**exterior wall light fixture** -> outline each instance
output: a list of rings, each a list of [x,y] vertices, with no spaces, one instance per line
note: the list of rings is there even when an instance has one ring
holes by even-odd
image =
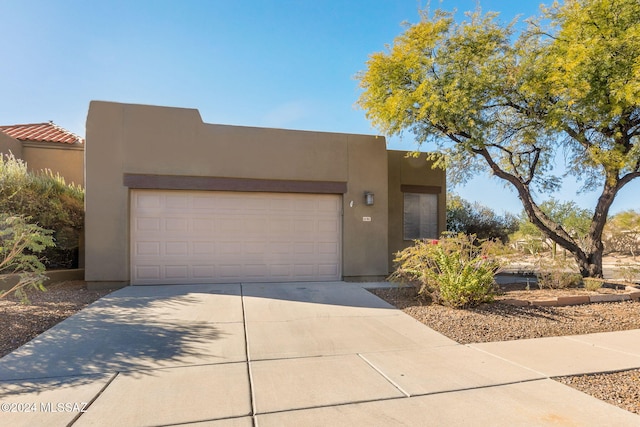
[[[364,193],[365,205],[369,206],[373,206],[374,204],[374,193],[370,192],[366,192]]]

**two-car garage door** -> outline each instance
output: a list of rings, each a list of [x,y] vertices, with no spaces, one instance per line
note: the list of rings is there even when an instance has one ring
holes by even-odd
[[[311,194],[155,190],[131,190],[131,278],[133,284],[166,284],[199,283],[302,281],[322,281],[339,280],[341,276],[341,196],[330,194]]]

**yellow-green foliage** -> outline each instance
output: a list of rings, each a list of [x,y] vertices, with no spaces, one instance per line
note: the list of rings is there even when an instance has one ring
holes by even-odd
[[[640,0],[565,0],[545,9],[540,17],[530,19],[526,25],[501,22],[497,13],[483,14],[480,9],[466,14],[464,20],[456,21],[454,13],[439,10],[423,13],[421,21],[407,27],[385,51],[372,54],[358,77],[362,93],[357,103],[374,125],[386,135],[396,135],[408,131],[418,144],[433,142],[440,153],[436,156],[439,166],[446,166],[450,181],[462,182],[475,176],[481,168],[504,180],[516,190],[531,221],[548,237],[574,254],[583,275],[602,275],[602,230],[615,195],[627,184],[640,176]],[[565,170],[583,183],[586,189],[601,188],[598,204],[590,215],[592,226],[573,234],[544,213],[536,202],[536,193],[557,191],[564,179],[553,172],[558,152],[566,158]]]
[[[633,210],[628,210],[619,213],[612,217],[608,222],[605,229],[605,238],[604,242],[608,251],[630,254],[635,258],[640,251],[640,212]]]
[[[540,209],[550,218],[560,226],[571,236],[578,242],[582,243],[589,231],[592,219],[588,210],[580,208],[574,201],[562,202],[554,199],[550,199],[540,203]],[[518,226],[518,230],[510,236],[510,240],[520,242],[520,247],[530,254],[537,254],[552,247],[547,244],[546,236],[534,225],[528,219],[525,212],[522,212],[520,216],[520,222]]]
[[[583,278],[580,274],[576,272],[576,263],[571,259],[564,259],[556,256],[553,260],[543,256],[539,258],[536,263],[538,286],[542,289],[556,289],[573,288],[577,287],[583,283]]]
[[[603,281],[599,279],[593,278],[584,278],[583,281],[584,288],[589,291],[596,291],[602,288]]]
[[[549,95],[557,97],[562,101],[555,106],[566,110],[558,112],[558,116],[575,115],[572,119],[584,122],[608,120],[613,123],[619,120],[621,115],[625,115],[630,106],[637,106],[640,92],[640,3],[636,0],[568,0],[561,6],[557,1],[546,13],[558,26],[556,37],[544,59],[546,76],[545,82]],[[594,155],[607,156],[606,163],[619,163],[619,168],[625,163],[624,156],[618,156],[616,151],[595,146]]]
[[[496,256],[496,243],[489,241],[477,242],[474,236],[460,235],[443,236],[440,240],[426,240],[416,241],[414,245],[398,253],[396,259],[396,269],[389,279],[394,281],[413,284],[418,287],[419,294],[429,297],[436,303],[457,308],[471,307],[484,302],[492,302],[496,292],[494,276],[501,268]]]
[[[72,251],[77,248],[80,233],[84,225],[84,191],[80,186],[66,184],[63,178],[47,170],[38,173],[28,172],[26,163],[21,160],[15,158],[11,153],[7,155],[0,155],[0,212],[8,214],[29,217],[31,221],[46,229],[53,230],[57,248],[46,250],[45,255],[49,262],[60,263],[66,262],[67,255],[63,254],[64,251]]]
[[[582,282],[583,278],[580,274],[573,272],[563,271],[559,269],[549,269],[538,273],[538,286],[542,289],[561,289],[578,287]]]
[[[0,291],[0,298],[14,292],[24,301],[28,300],[24,290],[28,286],[44,291],[43,282],[46,278],[44,274],[45,268],[38,255],[47,248],[54,246],[51,230],[46,230],[34,224],[29,223],[24,217],[0,213],[0,274],[19,274],[20,278],[16,285],[7,291]]]
[[[396,38],[388,50],[372,54],[367,62],[367,69],[357,75],[363,91],[357,104],[365,110],[368,119],[385,134],[392,135],[411,129],[419,142],[451,140],[455,145],[441,148],[449,154],[448,166],[456,168],[456,179],[474,173],[469,167],[478,150],[489,147],[502,147],[492,153],[497,166],[525,180],[532,169],[538,175],[548,172],[553,156],[545,154],[563,146],[570,157],[569,164],[577,175],[592,177],[593,168],[601,178],[600,164],[607,170],[637,170],[640,147],[629,136],[635,123],[640,100],[640,2],[636,0],[568,0],[545,9],[542,17],[531,19],[527,29],[516,36],[513,23],[502,24],[497,13],[468,12],[464,21],[456,22],[452,13],[437,9],[433,14],[423,13],[421,22],[408,26],[405,32]],[[557,185],[557,179],[547,175],[541,185]],[[552,24],[545,29],[540,23],[543,18]],[[464,167],[457,168],[456,161],[463,161]],[[567,144],[556,144],[568,136]]]

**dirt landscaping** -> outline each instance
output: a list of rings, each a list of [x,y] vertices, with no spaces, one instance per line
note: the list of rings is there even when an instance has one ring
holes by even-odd
[[[49,285],[47,293],[28,289],[30,303],[22,304],[19,299],[12,295],[0,300],[0,319],[2,319],[2,328],[0,328],[0,357],[9,353],[101,297],[111,292],[111,290],[93,291],[86,290],[85,281],[69,281]]]

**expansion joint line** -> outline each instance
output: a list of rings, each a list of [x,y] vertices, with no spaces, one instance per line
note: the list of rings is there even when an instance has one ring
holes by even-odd
[[[85,409],[88,410],[93,404],[103,393],[110,385],[116,378],[120,373],[119,371],[116,371],[107,382],[89,402]],[[76,423],[79,418],[83,415],[83,412],[79,412],[67,425],[67,427],[70,427]]]
[[[398,390],[407,397],[411,397],[411,394],[404,390],[399,384],[394,381],[387,375],[379,369],[372,363],[363,355],[359,353],[357,355],[368,365]]]
[[[252,375],[250,354],[249,353],[249,337],[248,332],[245,305],[243,287],[242,283],[240,283],[240,292],[242,311],[243,325],[244,329],[245,347],[245,354],[247,362],[246,363],[249,382],[249,388],[251,411],[252,416],[255,418],[256,413],[255,394],[254,383]]]

